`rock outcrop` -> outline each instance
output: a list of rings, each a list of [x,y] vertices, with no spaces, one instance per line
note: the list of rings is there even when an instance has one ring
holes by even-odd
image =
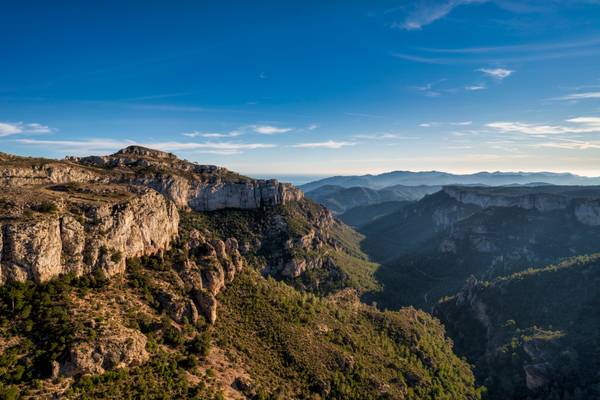
[[[72,272],[79,275],[101,269],[108,277],[123,271],[126,258],[150,254],[166,249],[177,232],[179,219],[177,207],[190,208],[197,211],[212,211],[226,208],[251,209],[269,207],[303,199],[303,193],[291,185],[280,183],[275,180],[254,180],[216,166],[200,165],[179,159],[173,154],[136,146],[131,146],[112,155],[80,158],[69,157],[63,161],[20,157],[3,154],[0,160],[0,183],[9,189],[0,206],[7,204],[6,210],[0,210],[0,282],[32,280],[42,282],[64,273]],[[204,272],[208,293],[218,292],[221,278],[217,272]],[[216,258],[220,263],[237,244],[216,243]],[[46,198],[51,210],[35,210],[35,203],[40,203]],[[233,274],[230,269],[224,272],[229,280]],[[14,200],[24,194],[28,201]]]
[[[146,351],[147,338],[144,334],[134,329],[123,327],[119,327],[119,329],[108,332],[102,332],[99,338],[92,342],[83,342],[69,350],[66,359],[60,367],[60,373],[66,376],[79,376],[89,374],[102,374],[107,371],[122,368],[138,366],[144,363],[150,358],[150,354]]]
[[[600,190],[596,187],[585,188],[581,187],[546,187],[496,188],[480,188],[447,186],[442,189],[447,195],[461,203],[475,205],[484,209],[492,207],[516,207],[528,210],[535,210],[541,212],[546,212],[558,210],[566,210],[571,211],[578,221],[589,226],[600,226]]]
[[[56,187],[48,189],[27,189],[3,194],[2,201],[12,203],[4,209],[0,223],[0,282],[32,280],[36,282],[43,282],[66,273],[80,275],[100,270],[108,277],[124,271],[126,258],[151,254],[167,249],[178,232],[179,214],[174,204],[152,189],[127,189],[119,187],[105,187],[97,185],[92,188],[71,189],[71,193],[57,191]],[[37,201],[41,198],[47,210],[42,212],[35,211]],[[110,197],[102,193],[103,189],[110,193]]]
[[[281,204],[302,199],[303,193],[290,184],[279,183],[275,180],[258,180],[247,178],[217,166],[196,164],[179,159],[173,154],[136,146],[131,146],[112,155],[100,157],[70,158],[71,162],[126,173],[120,174],[115,178],[122,182],[150,187],[161,193],[181,207],[188,206],[197,211],[211,211],[228,208],[253,209]]]
[[[525,193],[505,194],[490,193],[489,191],[479,191],[461,187],[448,186],[443,188],[443,191],[451,197],[462,203],[476,205],[482,208],[497,207],[517,207],[530,210],[534,209],[542,212],[566,208],[570,199],[567,197],[546,193]]]
[[[250,209],[273,206],[303,199],[303,192],[291,185],[272,180],[261,180],[248,178],[232,172],[224,168],[211,165],[201,165],[179,159],[173,154],[137,146],[131,146],[109,156],[69,157],[62,161],[11,156],[6,155],[0,162],[0,182],[5,186],[19,187],[26,185],[42,185],[62,183],[107,183],[143,186],[154,189],[164,195],[179,207],[189,207],[197,211],[212,211],[227,208]]]
[[[194,311],[189,311],[193,308],[198,310],[211,325],[216,321],[218,301],[216,297],[235,277],[244,268],[245,262],[239,251],[238,241],[232,238],[226,240],[211,239],[198,230],[191,230],[188,241],[185,246],[191,257],[176,268],[183,285],[183,289],[194,302],[193,304],[170,301],[168,305],[164,307],[172,318],[181,322],[184,316],[191,322],[195,322]]]

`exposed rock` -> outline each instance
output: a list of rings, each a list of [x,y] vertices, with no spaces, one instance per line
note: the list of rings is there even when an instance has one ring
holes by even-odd
[[[600,203],[599,199],[594,201],[588,201],[582,202],[576,205],[574,209],[574,213],[578,221],[586,225],[595,226],[600,226]]]
[[[222,265],[213,263],[206,269],[202,270],[202,283],[204,288],[214,295],[218,294],[225,285],[225,275]]]
[[[12,156],[0,161],[0,182],[5,186],[17,186],[64,183],[107,183],[130,184],[152,188],[164,195],[180,207],[189,207],[198,211],[210,211],[228,208],[251,209],[273,206],[303,199],[303,192],[289,184],[280,183],[275,180],[257,180],[244,177],[220,167],[209,165],[200,165],[179,159],[173,154],[136,146],[130,146],[114,154],[107,156],[94,156],[81,158],[69,157],[62,161],[17,157]]]
[[[90,343],[82,343],[70,349],[66,360],[61,366],[61,373],[67,376],[78,376],[88,374],[101,374],[109,370],[140,365],[149,359],[150,355],[146,350],[147,337],[140,332],[126,327],[122,327],[114,332],[100,334],[102,335],[94,342]]]
[[[172,154],[136,146],[130,146],[112,155],[101,157],[70,158],[71,161],[86,165],[91,165],[114,169],[128,168],[132,173],[122,175],[117,178],[122,182],[150,187],[160,192],[181,207],[188,206],[197,211],[212,211],[226,208],[253,209],[281,204],[302,199],[304,194],[292,185],[280,183],[275,180],[258,180],[246,178],[219,167],[208,165],[200,165],[181,160]]]
[[[170,318],[179,323],[189,322],[193,324],[197,322],[199,315],[195,303],[190,298],[179,296],[168,292],[162,291],[156,296],[162,308]]]
[[[536,364],[532,364],[523,366],[525,373],[526,383],[526,387],[530,390],[535,390],[549,384],[550,382],[549,365],[546,363],[540,363]]]
[[[199,312],[203,314],[209,323],[215,323],[217,316],[217,294],[244,268],[244,260],[240,253],[237,240],[230,238],[224,241],[220,240],[208,240],[197,229],[190,232],[190,238],[187,244],[188,249],[192,251],[198,259],[198,264],[190,260],[184,261],[182,265],[178,267],[178,273],[185,285],[187,291],[194,300]]]
[[[213,293],[206,291],[196,291],[194,294],[194,298],[199,307],[202,311],[208,323],[214,324],[217,318],[217,305],[218,303]]]
[[[570,187],[527,188],[505,188],[481,190],[476,188],[452,186],[446,186],[442,190],[451,197],[464,204],[471,204],[482,208],[497,207],[515,207],[543,212],[568,209],[572,206],[574,215],[579,222],[591,226],[600,226],[600,192],[597,187],[584,188]]]
[[[482,208],[497,207],[517,207],[525,209],[535,209],[539,211],[548,211],[566,208],[569,202],[569,198],[548,193],[517,193],[513,195],[500,195],[471,190],[468,188],[452,186],[446,186],[442,190],[453,198],[464,204],[471,204],[476,205]]]
[[[54,198],[56,204],[64,204],[54,212],[27,216],[24,212],[25,206],[15,206],[9,212],[11,217],[0,221],[0,264],[3,281],[17,281],[32,280],[36,282],[43,282],[59,275],[72,272],[79,276],[100,268],[108,277],[124,271],[126,258],[156,253],[169,247],[172,238],[178,234],[179,215],[175,205],[153,190],[145,189],[133,193],[126,191],[117,192],[118,196],[109,202],[83,201],[75,196],[63,195]],[[32,191],[27,194],[34,197],[48,195],[43,191]]]
[[[59,218],[47,218],[47,219],[18,221],[2,226],[2,246],[0,260],[5,281],[18,281],[33,280],[37,282],[45,281],[63,272],[61,257],[62,248]]]

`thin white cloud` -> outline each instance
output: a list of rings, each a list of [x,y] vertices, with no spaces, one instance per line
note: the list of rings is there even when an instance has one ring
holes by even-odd
[[[497,46],[477,47],[455,48],[421,48],[418,50],[434,53],[457,54],[471,54],[494,53],[508,53],[519,52],[526,53],[567,49],[586,47],[594,47],[600,44],[600,37],[595,36],[595,37],[559,42],[533,43],[514,45]]]
[[[182,133],[182,135],[193,138],[197,137],[214,138],[220,138],[235,137],[240,136],[243,132],[236,130],[226,133],[208,132],[204,132],[194,131],[190,132]]]
[[[37,123],[26,123],[20,122],[14,123],[4,122],[0,122],[0,137],[21,134],[43,134],[52,132],[52,129],[47,126]]]
[[[487,127],[503,133],[518,133],[537,136],[542,135],[570,134],[591,133],[600,133],[600,118],[594,117],[580,117],[566,120],[571,125],[557,125],[537,124],[517,122],[494,122],[486,124]]]
[[[575,93],[564,96],[553,98],[553,100],[565,100],[570,101],[577,100],[596,99],[600,99],[600,92],[586,92],[584,93]]]
[[[360,139],[375,140],[398,139],[417,139],[420,137],[412,136],[405,136],[400,134],[390,133],[376,133],[374,134],[357,134],[352,136],[353,138]]]
[[[508,77],[514,73],[514,70],[511,70],[503,68],[480,68],[475,71],[481,72],[493,78],[498,80],[502,80]]]
[[[600,141],[589,141],[569,140],[564,140],[558,141],[546,142],[534,145],[536,147],[553,148],[557,149],[572,150],[579,150],[600,149]]]
[[[600,126],[600,117],[579,117],[575,118],[572,118],[567,120],[567,122],[589,125],[595,125]]]
[[[444,17],[448,14],[455,8],[462,5],[484,3],[488,0],[443,0],[445,1],[427,2],[414,2],[415,6],[411,12],[406,17],[403,21],[395,22],[391,25],[392,27],[407,30],[419,30],[428,25]]]
[[[472,125],[473,121],[459,121],[457,122],[432,122],[422,123],[418,125],[419,127],[428,128],[434,127],[453,126],[468,126]]]
[[[468,91],[478,91],[487,89],[488,88],[484,85],[471,85],[469,86],[465,86],[465,88],[464,89]]]
[[[301,143],[292,145],[291,147],[300,148],[317,148],[338,149],[348,146],[353,146],[357,144],[355,142],[341,141],[336,141],[330,140],[323,142]]]
[[[445,78],[443,78],[436,81],[424,84],[424,85],[413,86],[412,89],[413,89],[424,94],[425,96],[430,97],[437,97],[441,95],[440,89],[436,89],[439,85],[448,80]]]
[[[266,135],[270,135],[289,132],[293,129],[291,128],[282,128],[269,125],[255,125],[253,126],[252,127],[253,131],[257,133]]]
[[[314,130],[318,128],[318,125],[313,123],[314,124],[310,124],[307,128],[307,130]]]

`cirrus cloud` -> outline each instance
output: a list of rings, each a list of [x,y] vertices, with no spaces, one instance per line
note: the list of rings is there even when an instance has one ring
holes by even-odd
[[[253,131],[257,133],[266,135],[270,135],[289,132],[293,129],[291,128],[282,128],[269,125],[255,125],[253,126],[252,127]]]
[[[503,133],[518,133],[535,136],[542,135],[569,134],[592,133],[600,133],[600,118],[596,117],[579,117],[568,119],[564,121],[570,124],[562,125],[539,124],[516,122],[494,122],[486,124],[486,127],[496,130]]]
[[[28,123],[18,122],[14,123],[6,122],[0,122],[0,137],[21,134],[43,134],[52,132],[52,129],[47,126],[37,123]]]
[[[354,142],[343,141],[339,141],[327,140],[329,141],[322,142],[300,143],[292,145],[290,147],[301,148],[317,148],[338,149],[348,146],[353,146],[357,144]]]

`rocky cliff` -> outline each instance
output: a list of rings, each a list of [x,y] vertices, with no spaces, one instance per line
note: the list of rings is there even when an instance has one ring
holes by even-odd
[[[131,146],[114,154],[106,156],[76,157],[68,157],[63,161],[20,157],[5,155],[0,161],[0,183],[6,186],[17,187],[25,185],[34,185],[64,183],[106,183],[136,185],[152,188],[164,195],[179,207],[189,207],[197,211],[211,211],[228,208],[251,209],[272,206],[302,199],[304,194],[292,185],[279,182],[275,180],[258,180],[245,177],[217,166],[195,164],[178,158],[174,154],[144,148],[139,146]]]
[[[542,212],[569,209],[581,223],[592,226],[600,226],[600,204],[597,199],[600,195],[599,187],[560,187],[554,186],[532,187],[513,187],[487,188],[447,186],[442,190],[452,198],[464,204],[475,205],[485,209],[492,207],[514,207]]]
[[[152,189],[119,187],[114,185],[70,186],[56,185],[45,187],[26,187],[9,190],[0,194],[0,282],[32,280],[36,282],[43,282],[60,275],[68,273],[79,275],[101,271],[108,276],[124,271],[126,258],[155,253],[166,249],[178,232],[179,214],[174,204]]]
[[[103,168],[118,173],[116,179],[122,182],[150,187],[165,195],[179,206],[188,206],[196,211],[211,211],[228,208],[253,209],[281,204],[302,199],[304,193],[289,184],[280,183],[275,180],[255,180],[234,173],[224,168],[210,165],[199,165],[179,159],[172,154],[136,146],[131,146],[109,156],[99,157],[69,158],[70,161],[83,165]]]

